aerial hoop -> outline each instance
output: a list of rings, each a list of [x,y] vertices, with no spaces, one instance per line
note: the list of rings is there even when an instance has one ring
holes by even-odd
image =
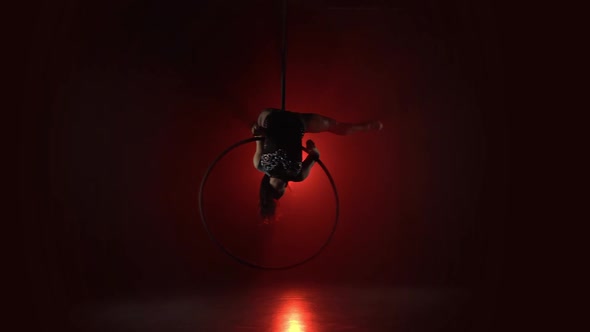
[[[318,256],[327,246],[331,241],[338,225],[340,207],[338,194],[335,183],[326,166],[318,158],[317,162],[323,170],[330,182],[334,193],[336,210],[334,222],[332,229],[327,239],[314,254],[298,262],[286,265],[278,266],[269,266],[258,264],[242,258],[233,253],[220,242],[215,237],[210,230],[205,216],[203,200],[204,189],[209,175],[219,161],[227,154],[234,149],[242,145],[265,139],[262,137],[252,137],[238,142],[225,149],[209,166],[201,182],[199,193],[199,208],[202,223],[210,239],[225,253],[238,262],[247,266],[258,269],[269,270],[283,270],[293,268],[305,264]],[[303,146],[301,150],[306,150]]]

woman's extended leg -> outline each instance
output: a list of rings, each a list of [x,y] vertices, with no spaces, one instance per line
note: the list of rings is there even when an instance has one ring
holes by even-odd
[[[334,119],[319,114],[311,113],[305,113],[301,115],[306,128],[305,131],[311,133],[330,132],[339,135],[349,135],[358,132],[362,132],[376,130],[380,130],[383,128],[383,124],[379,121],[375,121],[359,123],[349,123],[339,122]]]

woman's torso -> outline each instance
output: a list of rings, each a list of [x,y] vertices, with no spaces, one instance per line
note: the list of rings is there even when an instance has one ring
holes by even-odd
[[[288,180],[297,176],[301,171],[302,164],[301,145],[301,140],[305,131],[304,124],[299,114],[287,111],[274,111],[267,116],[264,122],[264,126],[266,129],[266,136],[264,142],[259,165],[259,169],[270,176]]]

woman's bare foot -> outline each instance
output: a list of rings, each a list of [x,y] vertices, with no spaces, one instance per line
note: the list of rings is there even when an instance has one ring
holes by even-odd
[[[366,124],[366,126],[367,130],[371,131],[372,130],[376,130],[378,131],[383,129],[383,124],[382,122],[377,120],[378,121],[373,121]]]

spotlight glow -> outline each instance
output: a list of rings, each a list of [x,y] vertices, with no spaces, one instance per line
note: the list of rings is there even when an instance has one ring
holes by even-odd
[[[280,332],[313,332],[317,330],[312,326],[313,322],[312,314],[309,308],[310,305],[305,297],[299,292],[292,291],[280,297],[281,303],[274,316],[274,326],[273,331]]]
[[[288,319],[286,332],[304,332],[304,326],[301,321],[300,317],[297,313],[293,313]]]

